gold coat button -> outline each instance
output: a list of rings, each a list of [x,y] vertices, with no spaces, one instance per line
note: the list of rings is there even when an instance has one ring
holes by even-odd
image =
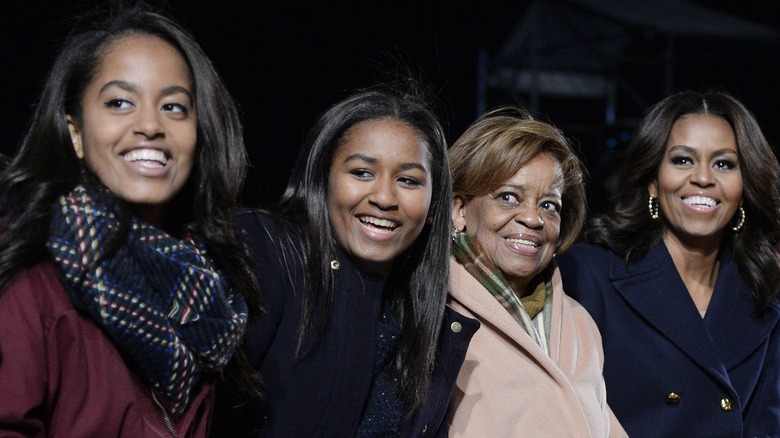
[[[680,395],[674,392],[672,392],[666,395],[666,402],[669,404],[675,404],[679,403],[680,399]]]
[[[462,329],[462,327],[461,323],[457,322],[453,322],[450,327],[453,332],[456,333],[460,333]]]
[[[720,404],[721,408],[724,412],[729,412],[733,409],[733,405],[731,400],[727,397],[725,397],[720,400]]]
[[[330,263],[331,268],[334,270],[339,270],[340,268],[340,263],[337,261],[339,260],[332,260]]]

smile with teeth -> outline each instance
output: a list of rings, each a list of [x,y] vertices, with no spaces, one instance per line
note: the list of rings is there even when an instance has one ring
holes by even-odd
[[[520,246],[522,246],[530,248],[534,248],[538,246],[537,244],[531,241],[523,239],[515,239],[507,238],[506,241],[513,245]]]
[[[361,216],[357,219],[367,228],[376,233],[389,234],[395,230],[398,226],[395,222],[370,216]]]
[[[164,152],[154,149],[135,149],[128,152],[123,155],[124,160],[128,162],[139,162],[140,165],[147,167],[164,167],[170,159],[166,157]]]
[[[684,199],[683,198],[683,202],[688,205],[698,206],[702,206],[710,208],[716,207],[717,203],[714,199],[708,197],[698,196],[692,196]]]

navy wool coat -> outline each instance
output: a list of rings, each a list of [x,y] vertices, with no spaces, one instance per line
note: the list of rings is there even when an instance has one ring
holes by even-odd
[[[323,342],[314,352],[301,361],[295,357],[301,311],[300,298],[303,291],[304,270],[296,260],[292,264],[294,270],[291,281],[283,267],[282,258],[297,260],[281,252],[273,220],[261,213],[244,211],[237,214],[235,221],[237,228],[244,231],[245,240],[256,263],[256,274],[266,301],[267,313],[247,328],[246,342],[249,359],[260,372],[265,386],[266,402],[260,407],[237,406],[232,399],[230,388],[219,390],[212,436],[326,437],[352,437],[356,435],[372,382],[377,351],[377,327],[380,316],[384,282],[380,277],[359,271],[342,252],[336,262],[331,264],[335,275],[335,287],[331,321]],[[402,437],[447,436],[447,426],[445,419],[451,395],[471,338],[480,325],[477,321],[458,314],[448,307],[441,331],[438,358],[426,401],[417,414],[402,425]],[[250,433],[244,430],[248,424],[260,432]]]
[[[688,293],[665,245],[658,243],[641,259],[627,265],[621,257],[602,247],[582,243],[555,257],[561,271],[565,290],[591,313],[601,332],[605,356],[604,371],[609,405],[631,437],[780,437],[780,307],[775,302],[764,315],[756,315],[751,297],[729,249],[721,251],[719,272],[711,301],[705,317],[701,317]]]

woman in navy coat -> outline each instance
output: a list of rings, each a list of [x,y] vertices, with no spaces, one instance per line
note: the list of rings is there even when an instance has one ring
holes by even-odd
[[[265,397],[263,406],[247,406],[236,398],[238,388],[221,393],[213,436],[334,437],[443,436],[447,430],[447,407],[470,339],[480,323],[446,309],[451,191],[445,136],[423,95],[403,87],[384,87],[356,92],[327,110],[316,123],[280,204],[269,211],[249,211],[237,214],[235,220],[254,258],[257,276],[267,303],[267,313],[249,324],[245,343],[247,357],[263,378]]]
[[[603,340],[608,403],[631,437],[780,437],[780,307],[779,303],[780,261],[773,244],[780,233],[780,166],[752,114],[732,96],[723,92],[699,93],[685,91],[670,96],[648,109],[628,149],[611,211],[592,220],[583,242],[557,257],[566,291],[587,308],[600,328]]]

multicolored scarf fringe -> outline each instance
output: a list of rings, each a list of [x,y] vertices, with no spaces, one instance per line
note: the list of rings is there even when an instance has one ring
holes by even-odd
[[[120,351],[162,399],[170,413],[178,418],[186,409],[192,392],[204,371],[215,371],[226,365],[241,340],[247,321],[247,306],[243,297],[231,289],[230,285],[207,255],[205,245],[192,235],[180,240],[134,217],[125,240],[118,244],[118,249],[106,256],[107,247],[121,227],[112,206],[114,197],[107,191],[78,186],[70,193],[61,197],[54,207],[49,238],[47,245],[64,280],[71,302],[102,327]]]

